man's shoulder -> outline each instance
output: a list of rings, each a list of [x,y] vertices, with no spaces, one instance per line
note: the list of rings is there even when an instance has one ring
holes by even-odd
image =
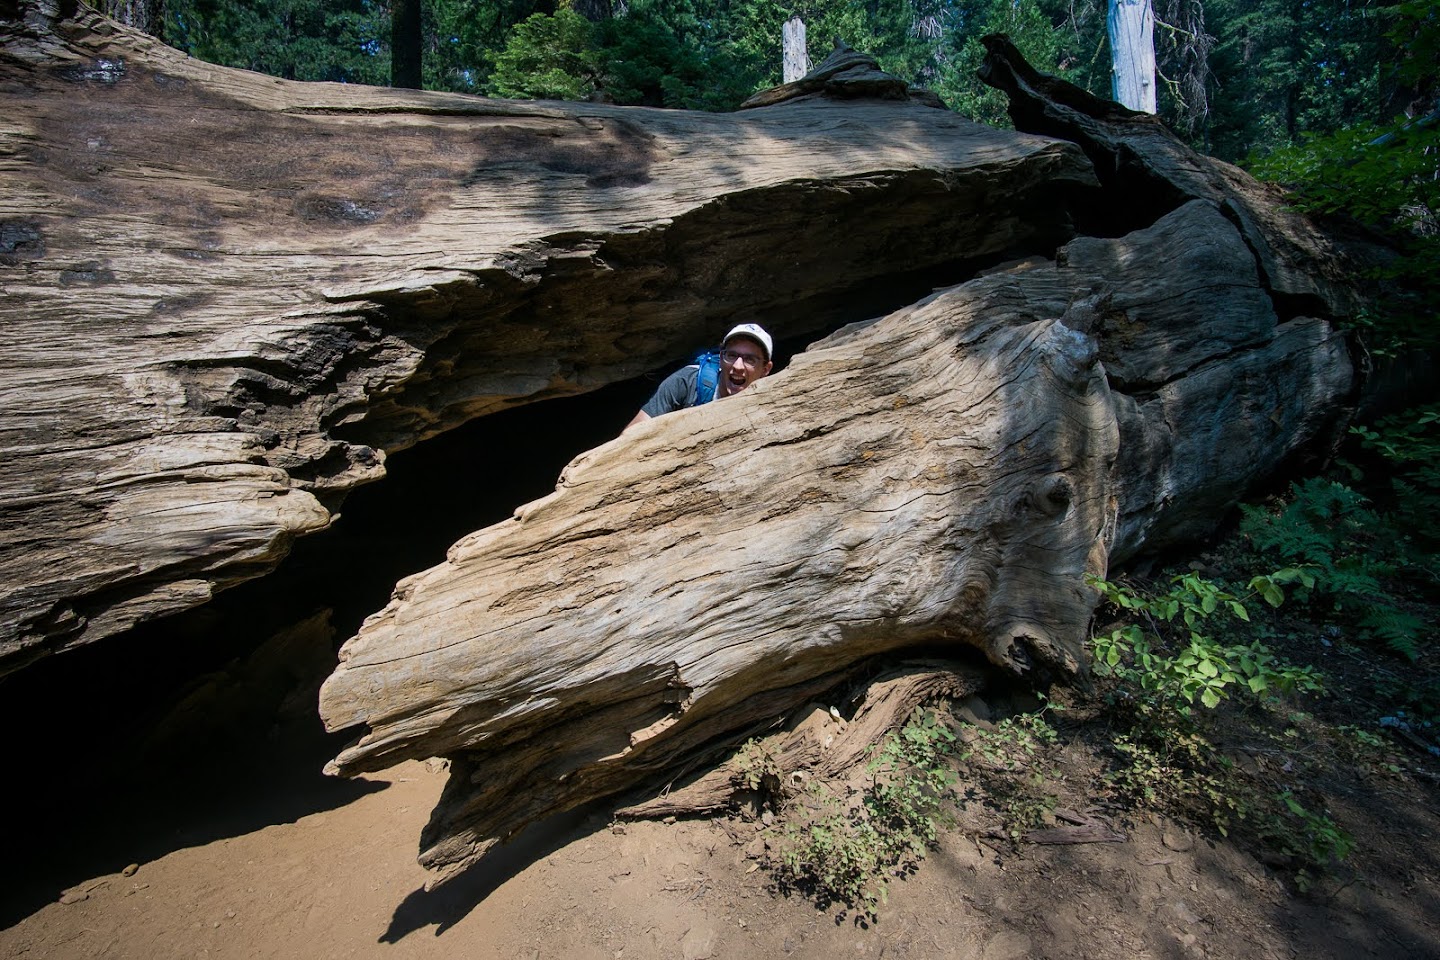
[[[641,410],[653,417],[658,416],[694,405],[696,400],[696,384],[699,371],[698,365],[692,364],[675,371],[662,382],[652,398]]]

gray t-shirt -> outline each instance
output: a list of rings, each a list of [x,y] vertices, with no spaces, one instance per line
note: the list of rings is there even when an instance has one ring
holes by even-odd
[[[649,401],[641,408],[644,413],[653,418],[695,405],[698,398],[698,390],[697,386],[699,366],[693,364],[682,368],[665,379]]]

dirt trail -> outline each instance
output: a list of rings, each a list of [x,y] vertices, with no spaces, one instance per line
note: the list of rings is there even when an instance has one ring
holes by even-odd
[[[1432,884],[1405,887],[1397,877],[1355,881],[1310,898],[1294,898],[1266,867],[1225,845],[1213,845],[1177,824],[1152,818],[1130,826],[1128,842],[1010,851],[951,830],[915,877],[893,883],[879,922],[866,927],[773,891],[744,850],[756,826],[734,820],[610,825],[600,815],[547,826],[540,839],[522,837],[504,856],[432,894],[423,893],[424,872],[413,862],[418,834],[441,788],[443,775],[413,761],[369,778],[373,788],[339,806],[169,852],[141,864],[132,876],[109,874],[70,884],[65,895],[0,933],[0,956],[15,958],[524,958],[668,958],[787,957],[832,960],[847,957],[983,958],[1070,957],[1440,957],[1439,907]],[[1427,811],[1422,831],[1435,826]]]

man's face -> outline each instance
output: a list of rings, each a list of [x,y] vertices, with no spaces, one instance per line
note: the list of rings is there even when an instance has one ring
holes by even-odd
[[[765,351],[759,344],[747,337],[735,336],[722,347],[720,376],[717,391],[717,397],[730,396],[743,390],[755,381],[767,375],[773,366],[765,357]]]

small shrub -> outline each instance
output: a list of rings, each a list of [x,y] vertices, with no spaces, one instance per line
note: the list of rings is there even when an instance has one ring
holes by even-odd
[[[904,727],[881,742],[866,769],[868,783],[861,789],[841,794],[815,781],[787,812],[786,824],[777,840],[779,862],[773,867],[781,884],[802,889],[826,906],[837,902],[872,919],[887,896],[887,878],[910,871],[935,843],[946,818],[945,802],[956,779],[948,764],[956,736],[932,711],[916,709]]]
[[[1321,677],[1311,668],[1282,663],[1258,638],[1248,644],[1223,644],[1200,632],[1202,623],[1219,612],[1249,623],[1249,613],[1241,598],[1193,572],[1174,577],[1170,591],[1154,596],[1094,577],[1091,582],[1111,604],[1141,620],[1092,638],[1093,667],[1098,676],[1113,676],[1151,707],[1188,716],[1197,698],[1206,708],[1214,708],[1239,684],[1252,694],[1314,692],[1322,689]],[[1308,589],[1314,579],[1303,569],[1289,568],[1251,579],[1250,592],[1276,607],[1283,601],[1283,585],[1297,583]]]
[[[1206,720],[1209,713],[1234,693],[1258,701],[1322,691],[1322,678],[1313,668],[1284,663],[1256,635],[1246,603],[1253,598],[1275,608],[1284,602],[1286,588],[1302,594],[1317,587],[1308,568],[1290,567],[1251,579],[1243,592],[1189,573],[1173,577],[1166,592],[1152,593],[1098,579],[1093,582],[1112,606],[1135,621],[1115,628],[1092,639],[1093,667],[1098,676],[1111,679],[1112,720],[1123,728],[1110,737],[1117,765],[1105,778],[1121,799],[1132,805],[1169,809],[1185,816],[1208,820],[1225,836],[1243,821],[1263,843],[1298,861],[1297,884],[1303,888],[1313,881],[1312,870],[1321,870],[1350,851],[1345,833],[1326,817],[1308,812],[1289,790],[1278,794],[1242,776],[1233,762],[1215,747]],[[1224,642],[1210,635],[1225,633]]]
[[[1039,711],[1018,714],[999,721],[993,731],[966,725],[965,733],[969,746],[960,759],[977,765],[992,804],[1002,817],[1006,835],[1018,842],[1026,831],[1042,826],[1050,819],[1058,802],[1056,796],[1047,789],[1054,772],[1042,762],[1046,751],[1058,742],[1058,733],[1046,717],[1048,711],[1058,707],[1048,703]]]

